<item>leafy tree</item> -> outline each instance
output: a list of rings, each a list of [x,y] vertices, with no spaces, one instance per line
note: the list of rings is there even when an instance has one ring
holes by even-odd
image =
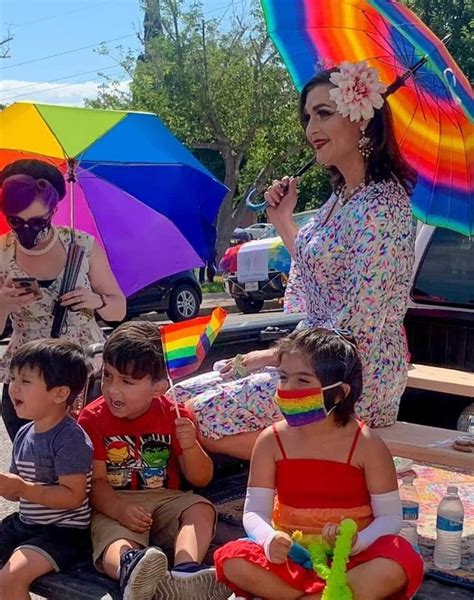
[[[215,20],[204,21],[198,4],[185,12],[182,0],[146,0],[144,4],[144,48],[134,68],[132,57],[125,57],[122,62],[132,75],[131,92],[128,96],[106,85],[96,100],[88,103],[94,107],[125,108],[155,112],[181,140],[198,154],[217,175],[221,175],[229,190],[220,209],[217,227],[219,257],[227,246],[233,230],[240,222],[245,210],[244,198],[254,181],[260,193],[273,178],[296,171],[309,156],[297,115],[297,94],[282,63],[267,36],[260,10],[254,9],[247,21],[236,16],[228,30],[223,31]],[[299,209],[312,207],[323,199],[326,178],[317,167],[303,182]]]
[[[226,249],[233,229],[240,223],[245,210],[244,198],[254,181],[260,194],[273,178],[293,173],[308,159],[309,155],[297,117],[297,94],[284,66],[268,38],[261,11],[256,2],[247,18],[236,15],[225,31],[216,20],[204,20],[200,4],[196,3],[189,9],[184,9],[184,0],[140,0],[144,11],[143,50],[137,60],[131,53],[121,56],[121,63],[132,79],[130,93],[125,93],[117,82],[108,81],[89,105],[106,108],[144,110],[157,113],[166,124],[229,189],[220,211],[217,227],[219,256]],[[454,35],[449,49],[469,78],[473,76],[472,38],[473,4],[464,0],[404,0],[440,38],[449,32]],[[320,204],[329,191],[328,180],[320,168],[314,168],[302,180],[298,210],[313,208]]]
[[[452,33],[452,38],[449,44],[449,50],[470,81],[474,81],[474,57],[473,53],[474,41],[474,3],[470,0],[404,0],[405,4],[411,8],[432,31],[441,39],[448,34]]]

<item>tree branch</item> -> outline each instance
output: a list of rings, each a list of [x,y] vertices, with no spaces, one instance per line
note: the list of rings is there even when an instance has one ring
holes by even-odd
[[[9,44],[9,42],[13,40],[13,36],[11,36],[7,34],[9,36],[0,41],[0,59],[5,59],[10,57],[9,54],[10,49]]]
[[[221,145],[217,142],[196,142],[192,143],[193,148],[200,149],[206,149],[210,150],[221,151],[222,150]]]

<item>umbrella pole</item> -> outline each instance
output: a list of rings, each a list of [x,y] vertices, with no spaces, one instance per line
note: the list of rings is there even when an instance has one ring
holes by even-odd
[[[392,94],[402,86],[404,85],[407,80],[411,77],[429,60],[429,56],[425,55],[416,63],[408,69],[400,76],[395,79],[388,87],[384,95],[385,98]],[[452,34],[448,34],[441,41],[446,47],[452,38]]]
[[[74,185],[77,180],[75,171],[76,163],[75,159],[68,159],[67,182],[69,183],[70,195],[70,214],[71,236],[71,242],[74,243],[75,241],[75,222],[74,224],[75,216],[74,212],[75,208],[75,204],[74,199],[75,189]]]

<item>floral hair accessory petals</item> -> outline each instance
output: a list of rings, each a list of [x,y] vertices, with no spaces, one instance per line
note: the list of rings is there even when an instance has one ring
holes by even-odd
[[[331,74],[329,79],[336,87],[329,92],[331,99],[336,103],[338,112],[344,117],[349,117],[352,122],[371,119],[374,115],[374,109],[380,109],[385,101],[382,95],[387,89],[385,85],[379,81],[377,69],[368,66],[367,62],[350,63],[345,61],[340,64],[339,71]]]

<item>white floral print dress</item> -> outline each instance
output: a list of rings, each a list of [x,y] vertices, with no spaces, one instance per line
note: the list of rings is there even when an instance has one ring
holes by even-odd
[[[333,194],[311,221],[298,232],[295,252],[285,297],[285,311],[307,313],[299,327],[318,327],[348,331],[356,340],[362,358],[364,382],[362,397],[356,408],[357,415],[371,426],[380,428],[396,422],[401,394],[407,384],[407,350],[403,322],[407,306],[414,262],[415,227],[407,194],[399,183],[391,180],[370,184],[356,194],[328,220],[336,199]],[[269,368],[241,380],[224,381],[216,373],[199,376],[177,384],[178,400],[195,399],[195,412],[203,434],[213,438],[261,429],[280,416],[273,399],[277,382],[276,370]],[[252,380],[257,386],[252,390]]]
[[[59,293],[63,272],[47,287],[41,287],[42,297],[17,311],[10,313],[13,330],[12,336],[5,353],[0,360],[0,382],[7,382],[9,377],[9,364],[13,353],[26,342],[42,338],[50,338],[52,322],[52,310]],[[95,319],[94,312],[87,309],[75,312],[68,310],[67,327],[61,338],[77,343],[84,349],[89,345],[96,342],[102,342],[106,339]],[[1,261],[0,273],[3,277],[9,274],[13,277],[24,277],[29,275],[19,268],[15,260],[16,241],[11,231],[0,238]],[[88,274],[90,256],[94,241],[93,237],[83,232],[75,230],[75,241],[86,248],[76,286],[91,290]],[[63,227],[58,228],[59,239],[67,250],[71,240],[71,233],[69,228]]]

